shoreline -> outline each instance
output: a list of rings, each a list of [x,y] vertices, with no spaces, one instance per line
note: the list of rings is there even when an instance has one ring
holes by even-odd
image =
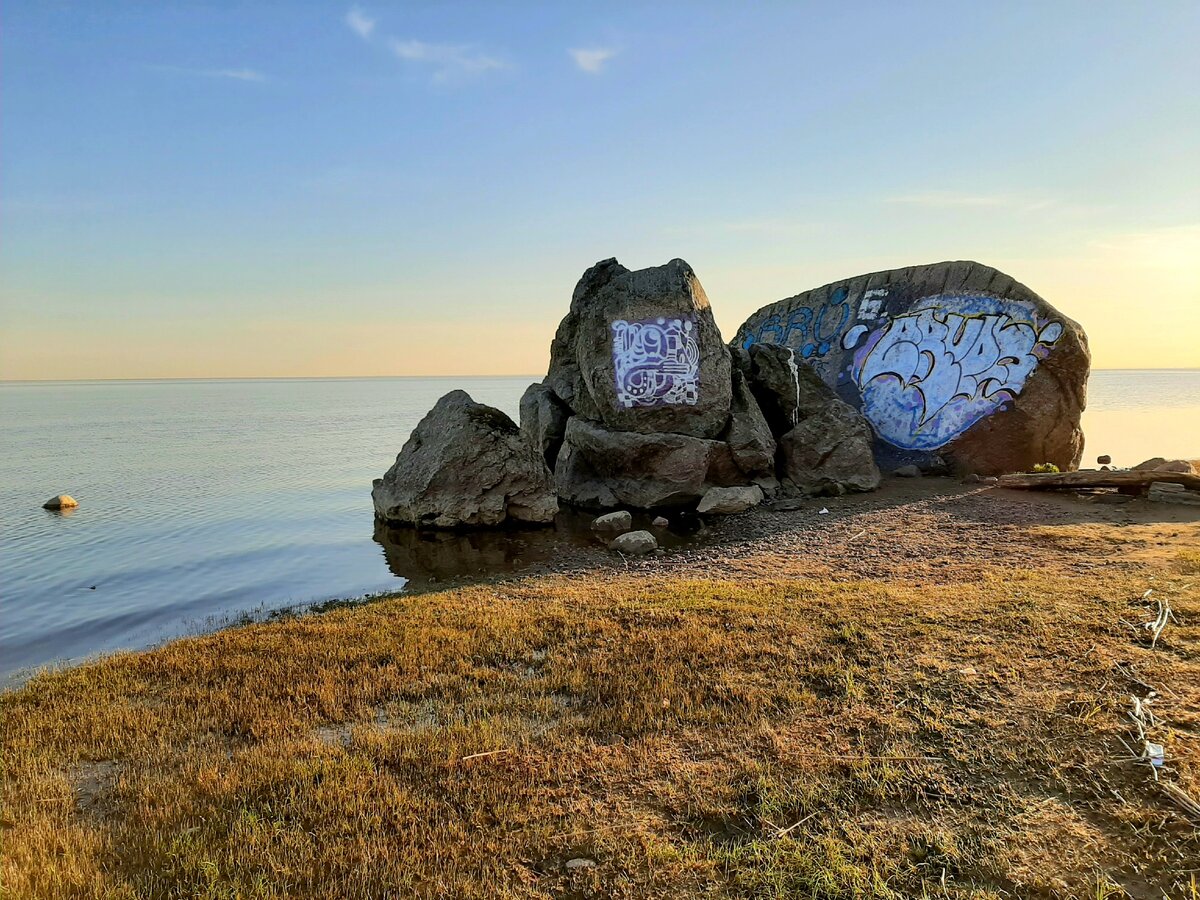
[[[907,896],[947,884],[950,897],[1032,892],[1074,897],[1116,884],[1140,899],[1183,890],[1199,834],[1160,783],[1200,795],[1200,517],[1190,508],[1023,493],[929,478],[887,481],[880,493],[820,499],[792,511],[757,510],[711,523],[706,544],[627,561],[600,548],[508,575],[211,632],[41,675],[0,697],[4,721],[5,884],[21,897],[249,891],[265,882],[284,893],[544,896],[581,894]],[[1138,738],[1128,717],[1130,695],[1145,697],[1157,691],[1154,739],[1166,748],[1161,783],[1127,756]],[[1153,611],[1146,590],[1170,600],[1174,618],[1153,648],[1140,624]]]

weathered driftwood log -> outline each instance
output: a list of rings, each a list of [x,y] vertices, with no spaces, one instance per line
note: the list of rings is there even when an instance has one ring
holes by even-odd
[[[1039,490],[1067,490],[1109,487],[1118,488],[1148,488],[1154,481],[1179,484],[1192,490],[1200,491],[1200,476],[1190,474],[1156,471],[1120,471],[1080,470],[1065,473],[1017,474],[1004,475],[999,478],[999,487]]]

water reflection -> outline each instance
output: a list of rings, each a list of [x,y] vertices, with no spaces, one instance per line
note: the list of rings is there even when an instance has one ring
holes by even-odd
[[[597,536],[590,527],[596,513],[566,509],[560,512],[551,526],[463,531],[430,531],[375,523],[374,540],[381,545],[388,568],[393,574],[406,579],[407,587],[418,588],[450,582],[472,581],[502,574],[511,574],[535,567],[570,565],[574,558],[582,562],[586,553],[605,553],[606,541]],[[651,526],[651,517],[634,515],[634,529],[646,529],[655,535],[661,548],[668,549],[701,542],[704,536],[704,526],[697,517],[676,516],[666,529]]]

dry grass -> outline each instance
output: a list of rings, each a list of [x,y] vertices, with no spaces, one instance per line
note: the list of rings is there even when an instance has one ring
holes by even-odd
[[[723,579],[676,581],[661,577],[544,578],[388,601],[295,620],[242,627],[39,677],[3,698],[3,890],[6,897],[62,897],[702,896],[819,897],[1197,896],[1200,834],[1121,743],[1133,743],[1128,698],[1154,685],[1168,765],[1161,778],[1200,797],[1200,597],[1195,530],[1186,530],[1162,557],[1075,577],[983,566],[969,583],[935,580]],[[1147,609],[1140,596],[1148,586],[1169,594],[1176,618],[1152,651],[1137,629]],[[1099,553],[1119,553],[1120,542],[1072,532]]]

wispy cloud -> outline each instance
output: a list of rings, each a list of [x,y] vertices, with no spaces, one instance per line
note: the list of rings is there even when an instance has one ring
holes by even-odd
[[[609,60],[616,55],[617,50],[612,48],[577,48],[568,50],[568,52],[580,70],[590,74],[600,74]]]
[[[358,5],[349,9],[344,20],[347,26],[364,40],[369,39],[377,24],[377,20],[368,16]]]
[[[150,67],[161,71],[196,77],[231,80],[245,82],[263,83],[269,80],[268,76],[257,70],[249,68],[236,68],[200,69],[162,65]]]
[[[206,77],[215,78],[220,78],[251,82],[266,82],[267,76],[257,70],[246,68],[241,69],[223,69],[203,70],[198,73]]]
[[[476,76],[489,71],[507,68],[507,63],[496,57],[482,53],[470,45],[431,43],[415,40],[390,39],[389,45],[393,53],[404,62],[429,67],[433,73],[432,77],[435,82],[444,82],[460,78]]]
[[[1036,199],[1025,196],[1005,194],[978,194],[947,190],[930,190],[895,196],[886,198],[886,203],[899,204],[936,208],[1005,208],[1034,211],[1051,206],[1054,201],[1046,199]]]

